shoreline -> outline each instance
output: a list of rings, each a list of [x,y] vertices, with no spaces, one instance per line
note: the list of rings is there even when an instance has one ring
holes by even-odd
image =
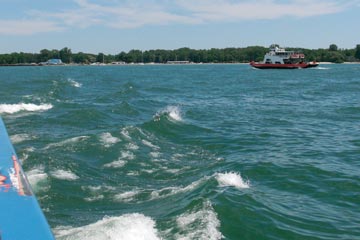
[[[103,63],[95,64],[97,63],[85,64],[78,64],[74,63],[66,64],[48,64],[48,65],[33,63],[25,64],[27,63],[21,64],[0,64],[0,67],[39,67],[66,66],[127,66],[140,65],[138,66],[145,65],[249,65],[250,63],[251,62],[245,63],[225,63],[227,62],[219,63],[195,63],[189,62],[191,63],[125,63],[119,64],[109,63],[107,64]],[[324,62],[320,62],[318,63],[323,65],[334,64],[360,64],[360,62],[346,62],[342,63]]]

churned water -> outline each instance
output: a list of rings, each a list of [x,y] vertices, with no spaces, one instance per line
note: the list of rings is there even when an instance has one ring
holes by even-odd
[[[325,65],[312,69],[286,70],[257,70],[245,65],[182,65],[35,67],[0,67],[0,113],[6,124],[12,141],[35,193],[57,239],[258,239],[360,239],[360,65]]]

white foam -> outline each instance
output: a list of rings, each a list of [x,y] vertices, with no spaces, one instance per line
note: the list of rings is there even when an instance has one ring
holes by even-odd
[[[100,194],[100,195],[93,196],[84,198],[85,201],[90,202],[98,201],[104,199],[104,195]]]
[[[121,154],[121,158],[119,159],[125,159],[132,160],[136,157],[135,156],[132,152],[128,151],[122,151]]]
[[[17,134],[10,136],[10,139],[13,144],[17,144],[22,142],[25,141],[30,140],[33,138],[28,134]]]
[[[206,176],[204,177],[191,183],[191,184],[184,187],[167,187],[159,190],[155,190],[151,192],[151,199],[155,199],[168,197],[168,196],[190,191],[196,188],[204,182],[208,180],[210,178]]]
[[[110,186],[105,185],[101,185],[95,186],[92,185],[88,186],[83,186],[81,187],[84,191],[87,190],[91,191],[93,193],[98,193],[100,191],[104,192],[104,191],[106,192],[113,191],[117,188]]]
[[[179,107],[175,106],[168,106],[166,109],[166,110],[171,118],[174,120],[178,121],[182,121],[181,112]]]
[[[123,160],[118,160],[116,161],[111,162],[103,165],[105,166],[103,167],[110,168],[120,168],[124,166],[127,162]]]
[[[51,176],[53,176],[55,178],[62,180],[68,180],[68,181],[80,179],[79,178],[77,175],[70,171],[64,170],[58,169],[60,170],[53,171],[51,172]]]
[[[61,147],[65,145],[71,144],[72,146],[75,143],[82,141],[83,141],[89,138],[89,136],[77,136],[79,137],[75,137],[61,141],[62,142],[48,144],[44,149],[44,150],[54,147]]]
[[[181,121],[183,120],[181,115],[181,111],[179,107],[177,106],[167,106],[167,107],[159,112],[157,112],[154,116],[154,121],[159,121],[162,115],[168,116],[170,120],[177,121]]]
[[[147,146],[154,149],[160,149],[160,147],[153,144],[149,141],[146,140],[142,140],[142,143]]]
[[[126,139],[131,140],[131,137],[128,131],[129,130],[127,129],[131,127],[126,127],[122,129],[121,132],[121,133]]]
[[[124,166],[127,162],[126,160],[132,160],[136,157],[135,156],[132,152],[128,151],[122,151],[121,154],[121,156],[116,160],[112,162],[105,164],[104,163],[104,167],[111,168],[120,168]]]
[[[204,204],[203,208],[198,211],[194,211],[183,214],[177,218],[176,223],[177,221],[177,226],[181,229],[181,233],[176,234],[176,239],[181,239],[185,240],[189,239],[212,240],[217,240],[223,238],[222,234],[219,230],[220,226],[220,222],[214,209],[209,201]]]
[[[133,143],[128,143],[126,146],[127,149],[131,150],[135,150],[139,149],[139,146]]]
[[[28,104],[24,103],[20,103],[18,104],[0,104],[0,113],[6,113],[11,114],[22,111],[27,111],[31,112],[40,111],[45,111],[50,109],[53,108],[53,105],[49,104],[42,104],[38,105],[29,103]]]
[[[135,190],[134,191],[130,191],[122,193],[116,194],[114,197],[115,200],[118,201],[123,202],[127,202],[132,201],[137,194],[139,194],[139,191]]]
[[[92,224],[80,227],[75,228],[67,227],[58,227],[54,229],[56,239],[61,240],[130,240],[161,240],[158,236],[158,232],[156,228],[156,223],[152,218],[145,216],[142,214],[135,213],[131,214],[128,214],[117,217],[105,217],[101,220]]]
[[[36,192],[41,191],[39,190],[44,190],[48,189],[49,185],[47,183],[45,187],[40,186],[42,182],[47,182],[48,178],[48,176],[44,171],[44,167],[42,166],[37,167],[39,168],[35,168],[30,170],[26,172],[27,178],[32,187],[32,189]]]
[[[120,139],[115,137],[110,134],[112,133],[107,132],[100,135],[100,140],[104,146],[105,147],[107,148],[110,147],[115,144],[121,141]]]
[[[243,188],[249,188],[250,186],[250,185],[249,181],[244,181],[241,176],[240,173],[230,172],[226,173],[219,173],[216,175],[216,179],[221,187],[228,186],[232,186],[240,189]]]
[[[331,68],[325,67],[317,67],[312,69],[324,70],[328,70]]]
[[[138,176],[141,174],[137,171],[130,171],[126,174],[129,176]]]
[[[25,162],[28,158],[29,156],[30,155],[26,153],[22,153],[21,157],[20,158],[21,163]]]
[[[68,78],[68,82],[72,85],[71,86],[79,88],[83,85],[81,83],[77,82],[74,80],[70,78]]]
[[[161,155],[161,153],[159,152],[150,152],[149,155],[154,158],[159,158]]]

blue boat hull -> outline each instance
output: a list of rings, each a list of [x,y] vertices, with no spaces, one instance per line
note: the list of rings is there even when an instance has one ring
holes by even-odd
[[[30,185],[23,171],[14,149],[11,143],[2,119],[0,117],[0,207],[0,240],[43,240],[54,239],[53,235],[44,215],[38,203],[36,198],[32,192]]]

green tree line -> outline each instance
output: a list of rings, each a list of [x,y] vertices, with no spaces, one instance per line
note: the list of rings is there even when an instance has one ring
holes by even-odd
[[[251,46],[243,48],[230,48],[216,49],[218,48],[196,50],[185,47],[173,50],[165,50],[161,49],[141,51],[142,50],[131,50],[128,52],[121,52],[114,55],[101,53],[95,54],[79,52],[77,53],[72,53],[71,49],[66,47],[60,50],[52,50],[44,49],[37,53],[26,53],[22,52],[18,53],[0,54],[0,64],[4,65],[11,64],[27,64],[45,62],[52,58],[60,59],[65,63],[87,64],[97,62],[111,63],[112,62],[139,63],[165,63],[169,61],[187,61],[197,63],[243,63],[253,61],[261,61],[266,52],[268,52],[268,48],[260,46]],[[353,49],[339,49],[336,44],[332,44],[326,49],[287,48],[291,50],[304,53],[308,61],[328,62],[339,63],[360,61],[360,43]]]

